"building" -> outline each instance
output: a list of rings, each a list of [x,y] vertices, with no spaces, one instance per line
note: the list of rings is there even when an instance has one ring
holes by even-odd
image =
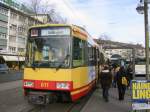
[[[135,58],[141,58],[145,57],[145,51],[144,47],[141,47],[143,46],[137,44],[137,45],[126,43],[117,42],[108,40],[97,40],[97,42],[101,45],[105,52],[108,57],[108,58],[112,58],[110,57],[117,54],[119,55],[123,58],[128,60],[132,60],[133,56],[133,49],[135,49]]]
[[[19,61],[24,61],[25,57],[26,45],[27,35],[27,31],[29,27],[35,24],[43,24],[46,21],[48,21],[49,17],[45,20],[44,18],[42,21],[42,18],[38,19],[34,17],[32,17],[27,13],[31,13],[29,14],[33,13],[23,5],[21,4],[19,4],[11,0],[0,0],[0,56],[3,57],[5,61],[14,61],[12,62]],[[46,18],[47,17],[43,15],[45,19]],[[11,64],[10,66],[12,66]],[[43,21],[44,20],[44,22]]]
[[[30,16],[36,19],[37,19],[45,24],[48,23],[52,23],[52,20],[49,14],[35,14]]]

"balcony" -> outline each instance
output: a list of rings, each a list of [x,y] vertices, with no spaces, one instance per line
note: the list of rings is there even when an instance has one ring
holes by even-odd
[[[7,33],[7,28],[1,27],[0,28],[0,32],[3,33]]]
[[[0,15],[0,20],[7,22],[8,22],[8,16],[1,14]]]
[[[7,46],[7,40],[5,39],[0,39],[0,46]]]
[[[12,23],[16,25],[17,25],[17,21],[18,23],[17,19],[11,19],[10,17],[10,23]]]
[[[19,37],[20,36],[24,36],[27,37],[27,32],[18,32]]]
[[[25,43],[17,43],[17,47],[21,48],[25,48],[26,47]]]
[[[11,42],[10,40],[9,45],[9,46],[14,47],[18,46],[17,45],[17,43],[15,42]]]
[[[10,30],[9,32],[9,36],[10,35],[16,36],[17,35],[17,31],[13,30]]]

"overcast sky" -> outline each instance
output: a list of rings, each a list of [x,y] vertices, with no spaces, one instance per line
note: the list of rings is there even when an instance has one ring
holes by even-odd
[[[98,38],[99,36],[103,34],[108,34],[106,35],[110,36],[111,40],[123,42],[134,43],[139,43],[144,45],[144,15],[141,15],[137,13],[136,9],[137,5],[139,2],[139,0],[49,0],[49,4],[54,4],[56,9],[60,14],[68,19],[69,23],[75,24],[77,25],[84,26],[87,30],[94,38]],[[31,0],[27,0],[25,1],[29,1]]]

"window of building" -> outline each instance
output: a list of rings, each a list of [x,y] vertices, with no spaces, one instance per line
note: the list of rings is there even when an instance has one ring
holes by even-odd
[[[0,26],[3,27],[7,27],[7,22],[1,21],[0,22]]]
[[[19,21],[24,22],[25,22],[26,18],[24,16],[20,15],[19,16]]]
[[[5,33],[0,33],[0,39],[6,39],[7,38]]]
[[[30,26],[34,25],[34,21],[30,19],[29,18],[28,25]]]
[[[16,37],[14,36],[9,36],[9,41],[12,42],[16,42]]]
[[[20,26],[22,27],[18,27],[18,32],[25,32],[26,31],[24,27]]]
[[[8,15],[8,10],[2,7],[0,7],[0,13],[4,15]]]
[[[9,51],[11,52],[15,52],[16,51],[16,47],[9,47]]]
[[[17,29],[17,25],[11,24],[10,29],[11,30],[16,31]]]
[[[6,51],[7,46],[1,45],[0,46],[0,51]]]
[[[25,38],[23,37],[18,37],[18,43],[25,44]]]
[[[78,38],[74,37],[73,42],[73,66],[76,67],[85,65],[87,61],[86,60],[86,54],[85,56],[86,50],[85,52],[86,48],[85,50],[86,44],[86,42]]]
[[[7,40],[5,39],[0,39],[0,45],[7,46]]]
[[[13,12],[11,12],[11,19],[17,19],[17,14]]]
[[[18,52],[24,52],[26,50],[23,48],[18,48]]]

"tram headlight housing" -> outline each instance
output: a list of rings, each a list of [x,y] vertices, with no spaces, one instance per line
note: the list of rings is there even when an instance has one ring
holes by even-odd
[[[66,82],[57,82],[56,84],[56,88],[59,89],[69,89],[70,88],[70,84]]]
[[[24,87],[34,87],[34,82],[30,81],[24,81]]]

